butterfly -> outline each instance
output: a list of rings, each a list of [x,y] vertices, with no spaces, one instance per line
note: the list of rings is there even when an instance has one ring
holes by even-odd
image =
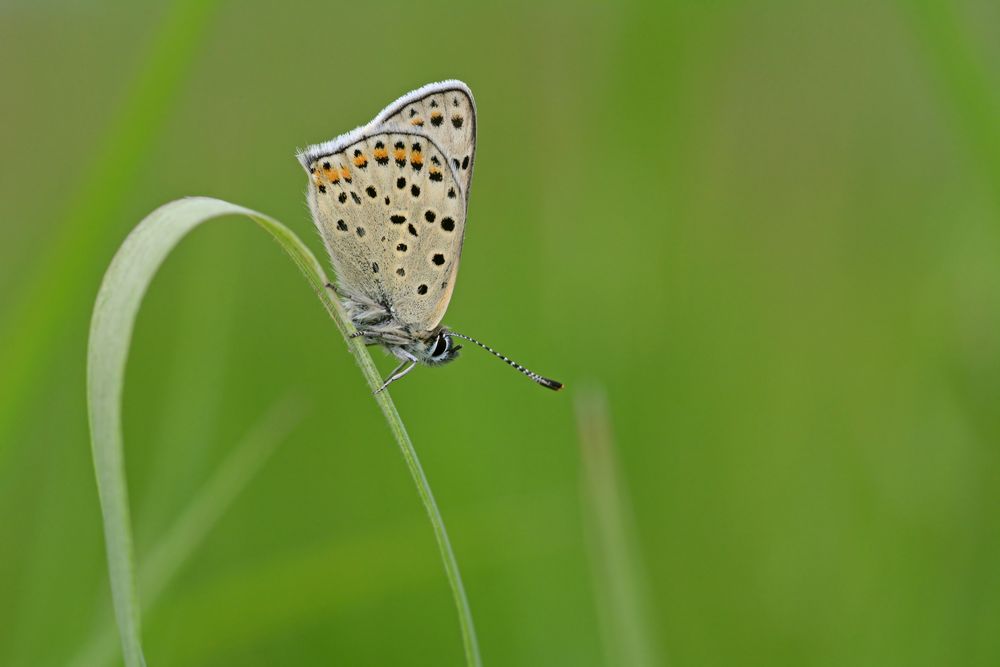
[[[454,360],[462,346],[454,343],[455,338],[466,340],[488,351],[544,387],[559,391],[564,385],[533,372],[473,338],[440,325],[453,293],[462,249],[476,145],[476,107],[470,88],[461,81],[450,80],[423,86],[403,96],[383,109],[371,122],[324,143],[310,146],[296,156],[309,175],[307,197],[312,216],[328,251],[337,277],[337,285],[327,285],[340,299],[357,331],[351,337],[362,337],[365,343],[382,345],[402,363],[384,380],[377,394],[421,364],[435,366]]]

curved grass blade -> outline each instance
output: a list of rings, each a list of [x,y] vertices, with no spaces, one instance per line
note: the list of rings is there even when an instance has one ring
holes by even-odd
[[[314,255],[293,232],[272,218],[252,210],[213,198],[188,198],[168,203],[147,216],[127,238],[110,264],[97,297],[92,320],[88,352],[87,393],[93,456],[104,525],[113,603],[127,667],[145,666],[141,645],[141,623],[135,579],[135,564],[126,484],[121,426],[121,402],[125,368],[135,318],[147,287],[167,255],[187,233],[204,222],[229,215],[243,215],[254,221],[275,239],[301,271],[345,338],[352,330],[339,303],[332,299],[325,286],[328,280]],[[447,532],[415,450],[387,390],[374,396],[397,441],[433,527],[446,573],[457,605],[467,664],[478,667],[481,663],[471,614]],[[360,338],[347,341],[372,391],[382,385],[380,375]]]

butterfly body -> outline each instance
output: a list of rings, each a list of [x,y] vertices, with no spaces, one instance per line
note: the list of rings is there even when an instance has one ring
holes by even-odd
[[[406,374],[418,363],[433,365],[454,360],[460,347],[451,342],[455,333],[440,325],[453,292],[463,244],[476,141],[476,110],[472,93],[463,82],[453,80],[425,85],[396,100],[366,125],[300,152],[298,159],[309,175],[308,202],[315,222],[330,255],[337,277],[336,292],[365,343],[382,345],[402,362],[383,387]]]

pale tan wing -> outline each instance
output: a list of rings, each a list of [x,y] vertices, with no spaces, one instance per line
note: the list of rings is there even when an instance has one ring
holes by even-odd
[[[397,320],[415,333],[428,332],[441,322],[450,300],[459,263],[466,218],[466,203],[459,182],[442,149],[429,137],[419,132],[378,132],[367,136],[357,131],[349,135],[350,143],[328,146],[334,150],[323,155],[321,146],[303,153],[303,162],[311,176],[308,198],[315,221],[330,254],[341,286],[349,293],[361,295],[388,308]]]
[[[476,113],[474,99],[469,88],[462,81],[450,80],[425,86],[405,95],[389,106],[373,120],[370,126],[385,131],[420,131],[432,139],[447,156],[467,201],[475,157],[476,129]]]

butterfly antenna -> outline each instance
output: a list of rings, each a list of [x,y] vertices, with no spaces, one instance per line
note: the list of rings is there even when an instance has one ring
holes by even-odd
[[[531,371],[518,363],[501,354],[479,341],[471,337],[455,332],[449,331],[445,335],[452,337],[457,337],[471,342],[499,358],[537,383],[543,386],[557,391],[563,389],[563,384],[554,380],[549,379]]]

